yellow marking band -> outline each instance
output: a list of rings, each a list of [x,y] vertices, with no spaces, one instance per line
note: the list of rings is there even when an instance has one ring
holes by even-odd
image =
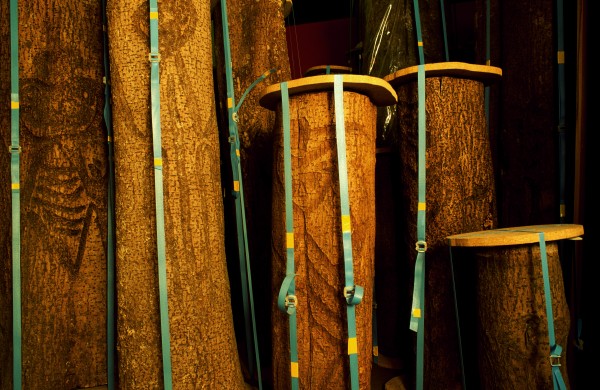
[[[107,136],[107,140],[108,142],[112,142],[112,137],[111,136]]]
[[[557,54],[557,58],[558,64],[564,64],[565,60],[565,56],[564,51],[559,51]]]
[[[489,66],[490,66],[491,62],[490,60],[486,60],[486,65]]]
[[[228,98],[227,101],[227,106],[228,108],[232,108],[233,106],[232,98]]]
[[[348,215],[342,215],[342,232],[345,233],[350,232],[351,230],[351,223],[350,216]]]
[[[349,338],[348,341],[348,355],[355,354],[357,354],[357,341],[356,337],[352,338]]]
[[[239,182],[240,181],[234,181],[233,183],[234,191],[239,192],[240,187]]]
[[[422,47],[423,46],[423,42],[421,41],[419,41],[418,44],[419,47]]]
[[[240,157],[238,156],[240,156],[240,152],[239,149],[236,149],[236,156]]]
[[[299,373],[298,364],[297,362],[291,362],[291,377],[293,378],[297,378],[299,377]]]
[[[418,205],[418,211],[422,211],[426,210],[426,203],[424,202],[419,202]]]
[[[378,346],[374,346],[373,349],[373,354],[374,356],[378,356]]]
[[[17,101],[11,101],[11,109],[19,109],[19,102]]]
[[[266,77],[270,74],[270,71],[267,71],[261,76]]]
[[[416,308],[412,310],[413,317],[417,318],[421,318],[421,310],[420,308]]]
[[[19,190],[20,188],[20,184],[18,183],[11,183],[11,189],[14,190]]]
[[[286,233],[286,248],[291,249],[295,248],[294,247],[294,233],[288,233],[290,232]]]
[[[158,19],[158,12],[150,12],[150,19]]]
[[[157,167],[162,166],[162,158],[154,158],[154,166]]]

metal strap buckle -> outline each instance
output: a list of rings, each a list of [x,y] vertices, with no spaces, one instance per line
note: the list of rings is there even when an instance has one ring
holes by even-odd
[[[291,307],[295,308],[296,307],[298,302],[297,300],[297,296],[295,295],[286,295],[284,303],[286,307]]]
[[[148,57],[150,62],[159,62],[160,60],[160,54],[158,53],[149,53]]]
[[[20,154],[22,153],[22,149],[20,145],[17,146],[9,145],[8,149],[9,151],[9,153],[16,153]]]
[[[417,241],[415,247],[416,251],[421,253],[426,251],[427,249],[427,245],[426,241]]]
[[[560,367],[561,365],[560,361],[561,355],[551,355],[549,356],[550,360],[550,363],[552,367]]]

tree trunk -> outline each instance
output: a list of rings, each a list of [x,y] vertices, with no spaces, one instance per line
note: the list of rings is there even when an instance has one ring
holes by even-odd
[[[11,193],[4,189],[0,193],[0,271],[0,320],[0,389],[12,389],[12,291],[11,280],[12,266],[11,249],[12,245],[11,228]],[[0,137],[2,150],[8,151],[10,146],[11,117],[9,97],[11,92],[10,73],[10,41],[9,2],[0,2],[0,95],[1,99],[0,106]],[[0,182],[5,189],[9,187],[11,180],[10,153],[0,153]]]
[[[197,388],[201,387],[237,389],[244,387],[234,332],[224,242],[223,204],[219,169],[220,157],[212,74],[210,0],[176,1],[159,2],[160,75],[166,258],[168,304],[173,382],[180,388]],[[119,380],[122,389],[163,387],[159,321],[155,205],[155,189],[153,173],[152,134],[150,119],[149,9],[146,1],[113,1],[108,2],[108,15],[113,93],[115,151],[117,264]]]
[[[426,98],[426,224],[425,234],[427,246],[426,253],[424,355],[424,386],[428,389],[458,389],[462,387],[457,327],[453,301],[450,265],[445,237],[461,232],[494,228],[496,220],[493,171],[484,110],[484,84],[472,74],[469,78],[457,76],[447,70],[436,74],[426,70],[425,94]],[[416,258],[418,187],[419,182],[417,161],[418,151],[418,85],[414,79],[417,67],[408,69],[400,76],[387,78],[398,92],[399,153],[401,161],[399,169],[399,181],[404,184],[400,202],[404,207],[401,218],[403,222],[401,246],[402,258],[408,259],[413,270]],[[460,63],[457,69],[482,69]],[[410,312],[410,307],[406,307],[404,312]],[[413,80],[402,77],[411,75]]]
[[[539,245],[523,245],[504,248],[483,250],[477,254],[478,282],[478,357],[481,382],[481,389],[549,389],[553,387],[553,379],[549,358],[550,354],[542,268]],[[557,243],[549,242],[546,247],[553,312],[556,343],[564,348],[568,347],[567,338],[570,324],[569,311],[567,306]],[[566,353],[565,349],[560,360],[563,379],[568,385]]]
[[[23,2],[19,3],[20,89],[21,202],[22,354],[22,379],[24,388],[43,388],[66,389],[97,386],[106,383],[106,284],[107,164],[102,112],[104,100],[102,78],[101,6],[98,2],[51,1],[42,3]],[[11,366],[11,361],[2,361],[2,371]],[[2,382],[2,388],[10,388],[10,381]],[[4,138],[7,144],[8,130]]]
[[[305,89],[303,94],[294,95],[290,91],[292,180],[294,230],[297,309],[297,327],[299,378],[301,388],[347,389],[350,382],[350,372],[347,348],[348,341],[346,307],[343,290],[345,284],[341,226],[340,191],[339,193],[333,95],[330,91],[316,92]],[[364,299],[356,308],[356,319],[360,389],[370,388],[372,353],[372,316],[375,228],[375,144],[376,108],[366,95],[354,92],[344,92],[344,114],[346,138],[349,196],[352,226],[352,249],[355,284],[364,287]],[[273,190],[273,285],[277,294],[286,273],[286,238],[282,127],[275,135],[275,146]],[[290,356],[288,315],[279,311],[275,301],[273,307],[273,355],[274,389],[290,388]],[[333,76],[316,76],[310,79]]]
[[[554,20],[555,10],[554,2],[550,0],[538,0],[528,1],[525,7],[522,1],[491,1],[491,57],[492,65],[502,67],[505,76],[497,88],[501,101],[493,101],[489,108],[492,113],[490,125],[495,165],[497,174],[499,226],[519,226],[534,223],[553,223],[559,220],[559,199],[556,192],[559,187],[558,164],[558,150],[556,80],[556,49]],[[485,6],[483,2],[478,2],[478,20],[484,31]],[[483,38],[480,34],[478,53],[484,53]]]
[[[267,85],[291,79],[283,12],[283,2],[279,0],[252,2],[235,0],[227,2],[228,21],[235,103],[239,104],[243,94],[258,77],[275,68],[278,70],[260,82],[246,95],[238,113],[239,118],[238,127],[248,246],[252,277],[258,342],[260,346],[260,363],[265,372],[269,371],[271,356],[271,329],[270,312],[272,299],[270,282],[271,268],[271,210],[273,129],[276,125],[274,112],[262,108],[258,103],[258,98]],[[223,149],[225,177],[231,177],[231,166],[229,156],[227,109],[227,94],[221,7],[217,6],[213,13],[217,86],[220,115],[223,119],[220,124]],[[236,233],[234,227],[231,234],[227,236],[228,248],[232,248],[230,264],[235,265],[236,269],[230,269],[238,278],[233,278],[232,291],[239,290],[240,271],[239,262],[232,260],[238,258]],[[235,199],[231,196],[232,180],[224,182],[226,193],[226,206],[233,211]],[[236,226],[235,213],[231,211],[226,223]],[[249,353],[243,347],[249,343],[240,343],[240,354],[243,358]],[[244,328],[238,330],[238,334],[244,334]],[[233,309],[242,310],[243,304]],[[244,316],[240,311],[238,317]]]

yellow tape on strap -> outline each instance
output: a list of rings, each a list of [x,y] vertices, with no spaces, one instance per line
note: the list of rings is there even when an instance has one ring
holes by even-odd
[[[291,377],[294,378],[298,378],[299,376],[299,370],[298,363],[296,362],[291,362]]]
[[[413,317],[418,318],[422,317],[421,316],[421,309],[419,308],[414,308],[412,312],[413,316]]]
[[[19,109],[19,102],[17,101],[11,101],[11,109]]]
[[[348,355],[355,354],[357,354],[357,341],[356,337],[352,338],[349,338],[348,341]]]
[[[239,181],[234,181],[233,183],[234,191],[239,192],[240,188],[240,186]]]
[[[20,188],[20,184],[18,183],[11,183],[11,189],[14,190],[19,190]]]
[[[156,19],[157,21],[158,17],[158,12],[150,12],[150,19]]]
[[[286,248],[290,249],[294,248],[294,233],[286,233]]]
[[[159,167],[163,165],[163,163],[162,158],[154,158],[154,165],[155,167]]]
[[[418,211],[422,211],[426,210],[426,203],[424,202],[419,202],[418,205]]]
[[[343,233],[347,233],[351,231],[351,220],[349,215],[342,215],[342,220],[341,218],[342,224],[342,231]]]

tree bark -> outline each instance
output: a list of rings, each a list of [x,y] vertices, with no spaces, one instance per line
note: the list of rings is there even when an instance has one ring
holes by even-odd
[[[43,388],[66,389],[97,386],[106,383],[106,287],[107,159],[102,113],[104,100],[102,76],[101,4],[90,1],[52,1],[43,3],[19,2],[20,116],[21,174],[20,178],[21,198],[22,378],[23,388]],[[11,357],[3,355],[2,372],[12,366]],[[11,388],[5,376],[1,388]],[[5,145],[9,143],[8,131],[3,133]]]
[[[425,90],[426,102],[426,236],[427,247],[426,256],[424,376],[424,386],[428,389],[458,389],[462,387],[457,327],[453,302],[451,272],[446,237],[457,233],[490,229],[496,225],[494,181],[490,147],[486,127],[484,107],[484,85],[480,81],[457,77],[426,77]],[[415,81],[395,87],[398,94],[399,152],[400,157],[399,180],[404,185],[400,203],[404,205],[401,219],[403,223],[401,245],[402,258],[409,259],[412,270],[416,260],[418,187],[418,88]],[[410,307],[405,307],[405,311],[410,313]]]
[[[260,106],[257,100],[266,86],[291,79],[283,11],[283,2],[279,0],[252,2],[234,0],[227,2],[229,37],[235,104],[239,103],[245,91],[260,76],[273,69],[278,69],[255,86],[246,96],[238,112],[239,121],[237,125],[240,139],[240,152],[249,256],[251,264],[257,333],[259,343],[261,368],[265,373],[270,371],[271,349],[271,303],[274,298],[271,293],[271,207],[273,140],[273,131],[276,126],[275,113]],[[218,107],[222,120],[220,124],[225,171],[223,177],[231,177],[228,135],[226,74],[225,70],[223,29],[221,8],[219,4],[213,12]],[[232,261],[239,256],[237,250],[237,233],[233,227],[227,238],[228,248],[232,248],[230,265],[237,265],[232,274],[238,275],[232,287],[233,292],[239,290],[240,271],[239,262]],[[225,204],[231,210],[225,224],[235,225],[234,199],[231,195],[232,180],[224,181],[224,187],[228,189]],[[240,343],[240,356],[247,356],[246,343]],[[237,334],[244,334],[243,323]],[[263,375],[268,382],[269,375]],[[239,305],[236,309],[240,310],[243,306]],[[238,317],[244,314],[240,311]]]
[[[538,245],[516,245],[514,246],[478,250],[476,255],[478,272],[477,297],[479,318],[477,331],[478,341],[478,358],[481,383],[481,389],[549,389],[553,387],[553,378],[549,359],[550,353],[546,308],[540,250]],[[546,248],[554,327],[556,343],[564,348],[568,347],[568,338],[570,323],[570,314],[567,306],[557,242],[547,242]],[[569,385],[565,349],[560,360],[563,380]]]
[[[347,349],[347,332],[346,303],[343,295],[344,279],[343,249],[341,239],[340,206],[333,99],[331,92],[318,92],[294,96],[290,100],[294,221],[297,310],[297,330],[300,386],[305,389],[312,388],[345,389],[349,387],[350,377]],[[364,298],[356,309],[360,389],[370,389],[372,353],[371,321],[372,317],[375,227],[375,141],[376,109],[365,95],[344,91],[344,112],[347,147],[349,197],[351,214],[353,263],[355,283],[364,287]],[[273,283],[276,295],[286,274],[285,207],[282,130],[275,134],[273,197]],[[290,360],[288,315],[280,311],[273,302],[273,364],[275,389],[290,388]]]
[[[223,210],[220,176],[220,156],[212,73],[210,0],[159,2],[160,77],[163,167],[167,286],[173,383],[179,388],[218,388],[239,389],[244,387],[233,326],[230,290],[225,254]],[[113,88],[115,151],[118,324],[119,377],[121,389],[159,388],[163,387],[158,298],[155,193],[150,115],[149,10],[147,1],[113,1],[107,4]]]
[[[525,7],[521,1],[491,1],[491,45],[490,49],[492,65],[501,67],[505,74],[501,83],[494,89],[498,91],[499,100],[492,100],[490,106],[490,126],[496,173],[499,221],[500,226],[518,226],[559,222],[559,199],[556,192],[559,187],[558,164],[558,147],[556,103],[556,52],[554,20],[555,6],[552,0],[532,0]],[[478,1],[478,22],[482,27],[479,31],[485,31],[485,2]],[[485,48],[483,35],[479,35],[477,51],[482,61]]]

